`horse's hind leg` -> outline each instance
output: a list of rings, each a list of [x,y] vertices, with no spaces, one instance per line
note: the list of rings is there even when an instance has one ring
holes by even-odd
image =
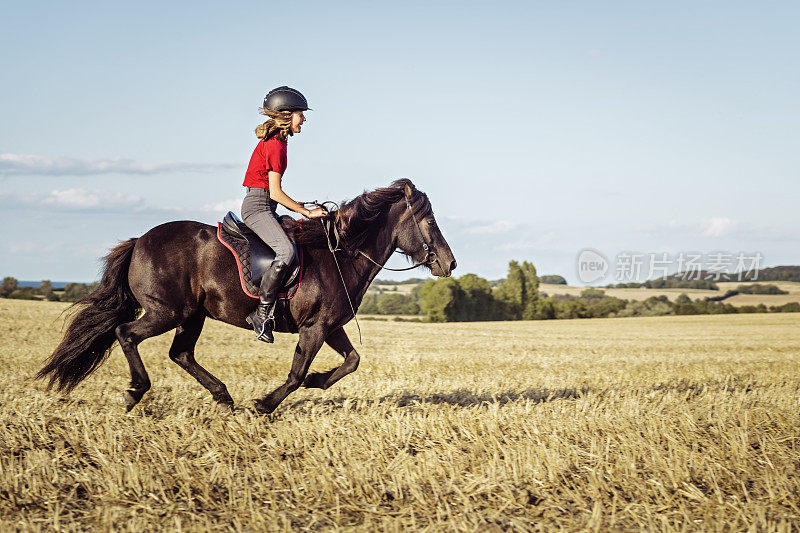
[[[159,335],[175,327],[176,325],[174,318],[161,315],[157,312],[148,311],[140,319],[120,325],[116,328],[115,333],[129,364],[131,376],[130,384],[124,395],[127,411],[131,410],[141,399],[151,386],[148,374],[145,369],[137,348],[139,343],[148,338]]]
[[[360,357],[342,328],[339,328],[330,333],[325,342],[345,359],[340,366],[325,372],[316,372],[309,374],[304,381],[303,386],[307,388],[316,388],[327,389],[345,376],[355,371],[359,365]]]
[[[195,346],[202,330],[205,318],[205,313],[200,312],[190,317],[182,324],[178,326],[174,340],[168,354],[172,360],[191,375],[212,394],[213,399],[222,404],[232,408],[234,403],[226,388],[225,384],[218,379],[196,362],[194,354]]]

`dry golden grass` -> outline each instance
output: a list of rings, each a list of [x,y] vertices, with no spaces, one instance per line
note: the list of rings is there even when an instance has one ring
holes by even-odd
[[[693,299],[702,299],[708,297],[719,297],[729,290],[734,290],[740,285],[746,285],[751,283],[731,282],[716,282],[720,290],[681,289],[613,288],[609,289],[601,288],[607,295],[628,300],[645,300],[653,296],[665,295],[669,300],[674,301],[681,294],[686,294]],[[725,299],[724,303],[736,306],[763,304],[767,306],[778,306],[793,302],[800,302],[800,283],[794,282],[756,282],[758,283],[776,285],[790,294],[782,295],[754,294],[741,294]],[[578,296],[586,287],[548,284],[541,284],[540,291],[550,295],[566,294]]]
[[[405,295],[410,294],[417,285],[418,284],[400,284],[396,285],[380,284],[373,284],[369,286],[368,292],[378,292],[378,290],[388,293],[404,294]]]
[[[636,288],[605,288],[599,287],[608,295],[622,299],[633,300],[644,300],[653,296],[657,296],[666,295],[670,300],[674,301],[680,294],[685,293],[692,299],[701,299],[707,297],[720,296],[723,292],[713,290],[691,289],[658,289]],[[545,293],[551,296],[564,294],[577,296],[588,287],[548,284],[540,284],[540,291]]]
[[[0,363],[4,380],[0,403],[0,530],[270,530],[308,529],[501,531],[506,530],[788,530],[800,522],[800,314],[780,314],[465,324],[363,323],[362,368],[328,391],[301,390],[289,397],[272,418],[219,412],[204,389],[168,359],[169,334],[144,342],[141,350],[154,387],[131,414],[125,414],[121,395],[129,377],[123,355],[116,349],[107,363],[65,400],[30,379],[58,340],[60,304],[0,300]],[[287,373],[295,336],[279,334],[275,346],[266,346],[244,331],[210,321],[198,345],[198,359],[224,381],[240,405],[281,382]],[[314,365],[325,369],[339,360],[327,347]]]

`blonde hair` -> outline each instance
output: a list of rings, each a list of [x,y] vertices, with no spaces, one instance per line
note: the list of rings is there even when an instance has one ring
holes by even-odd
[[[260,109],[260,114],[270,117],[270,119],[255,128],[255,134],[259,139],[266,140],[274,136],[279,136],[281,140],[286,141],[288,137],[294,135],[291,129],[292,117],[292,111],[278,111],[264,107]]]

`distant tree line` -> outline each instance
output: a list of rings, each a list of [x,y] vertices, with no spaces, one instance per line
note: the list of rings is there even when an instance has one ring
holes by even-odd
[[[548,295],[539,291],[540,284],[545,277],[539,278],[533,263],[510,261],[507,277],[497,282],[490,282],[474,274],[467,274],[458,278],[443,278],[429,281],[417,286],[408,294],[384,293],[367,295],[358,312],[365,314],[423,315],[425,321],[438,322],[511,320],[530,320],[643,316],[713,314],[769,312],[800,312],[800,303],[791,303],[780,306],[750,305],[737,307],[723,302],[724,296],[694,300],[684,293],[673,302],[665,296],[654,296],[644,300],[628,300],[607,295],[601,288],[586,288],[578,295]],[[782,292],[776,285],[743,285],[737,288],[757,294],[778,294]],[[668,287],[682,286],[667,284]],[[677,282],[687,280],[670,280]]]
[[[800,282],[800,266],[779,266],[761,269],[757,272],[753,271],[743,276],[741,281],[789,281]],[[734,274],[734,281],[740,281]]]
[[[665,278],[668,282],[675,281],[709,281],[713,280],[721,282],[738,281],[787,281],[800,282],[800,266],[778,266],[743,272],[730,273],[726,272],[712,272],[704,270],[689,272],[681,272],[670,275]],[[647,282],[622,284],[615,285],[615,287],[623,287],[644,286],[652,288],[662,288],[660,287],[653,287],[647,284],[662,280],[660,279]],[[706,288],[704,287],[685,287],[688,288]],[[674,285],[669,285],[669,287],[674,287]]]
[[[416,285],[408,294],[396,291],[372,292],[366,294],[358,310],[359,314],[380,315],[409,315],[421,317],[414,319],[436,322],[516,320],[536,320],[578,318],[777,312],[800,312],[800,303],[794,302],[778,306],[754,305],[734,306],[723,301],[737,294],[786,294],[778,286],[770,284],[741,285],[721,296],[693,300],[683,293],[673,303],[665,296],[655,296],[642,300],[626,300],[607,295],[601,288],[586,288],[578,295],[548,295],[539,291],[543,279],[562,285],[563,276],[551,275],[539,277],[533,264],[527,261],[510,261],[506,278],[491,282],[474,274],[467,274],[457,278],[441,278],[420,283],[421,279],[412,279]],[[73,302],[88,295],[98,284],[70,283],[60,290],[54,289],[50,280],[43,280],[38,287],[20,287],[17,278],[5,277],[0,288],[0,298]]]
[[[655,289],[678,288],[709,290],[719,290],[719,286],[710,280],[702,279],[684,279],[670,277],[666,278],[660,278],[643,282],[631,282],[606,285],[606,288],[644,288]]]
[[[764,284],[754,283],[750,285],[739,285],[736,289],[726,291],[722,296],[710,297],[706,299],[710,301],[723,301],[739,294],[767,294],[771,295],[788,294],[788,291],[784,291],[774,284]]]
[[[781,290],[777,285],[771,284],[766,284],[755,283],[747,285],[740,285],[736,288],[735,292],[743,294],[769,294],[773,295],[784,294],[788,294],[788,291]]]
[[[379,294],[369,293],[365,295],[359,308],[359,313],[368,314],[395,315],[417,315],[420,311],[416,296],[396,293],[387,293]]]
[[[559,275],[543,275],[539,277],[542,284],[556,284],[567,285],[567,281],[563,276]]]
[[[422,278],[410,278],[405,280],[400,281],[375,279],[372,283],[376,285],[400,285],[411,284],[415,285],[426,281]]]
[[[43,280],[39,286],[35,287],[21,287],[17,279],[13,277],[4,277],[0,289],[0,298],[28,300],[40,300],[55,301],[74,302],[87,295],[97,286],[97,283],[86,284],[84,283],[69,283],[65,285],[63,289],[58,290],[54,288],[50,280]]]

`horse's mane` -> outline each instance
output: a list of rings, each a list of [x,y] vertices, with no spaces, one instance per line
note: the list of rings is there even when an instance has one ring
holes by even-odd
[[[410,179],[397,179],[389,186],[364,193],[350,201],[343,202],[339,209],[330,211],[328,216],[323,219],[311,219],[298,221],[294,226],[293,235],[295,242],[313,248],[324,248],[328,246],[324,227],[319,220],[325,220],[327,224],[332,221],[336,226],[340,238],[339,245],[351,251],[361,247],[375,225],[385,223],[381,220],[388,213],[390,206],[401,200],[406,194],[406,186],[412,191],[408,198],[415,216],[419,220],[431,214],[432,208],[426,194],[416,189]],[[332,234],[330,239],[336,238]]]

